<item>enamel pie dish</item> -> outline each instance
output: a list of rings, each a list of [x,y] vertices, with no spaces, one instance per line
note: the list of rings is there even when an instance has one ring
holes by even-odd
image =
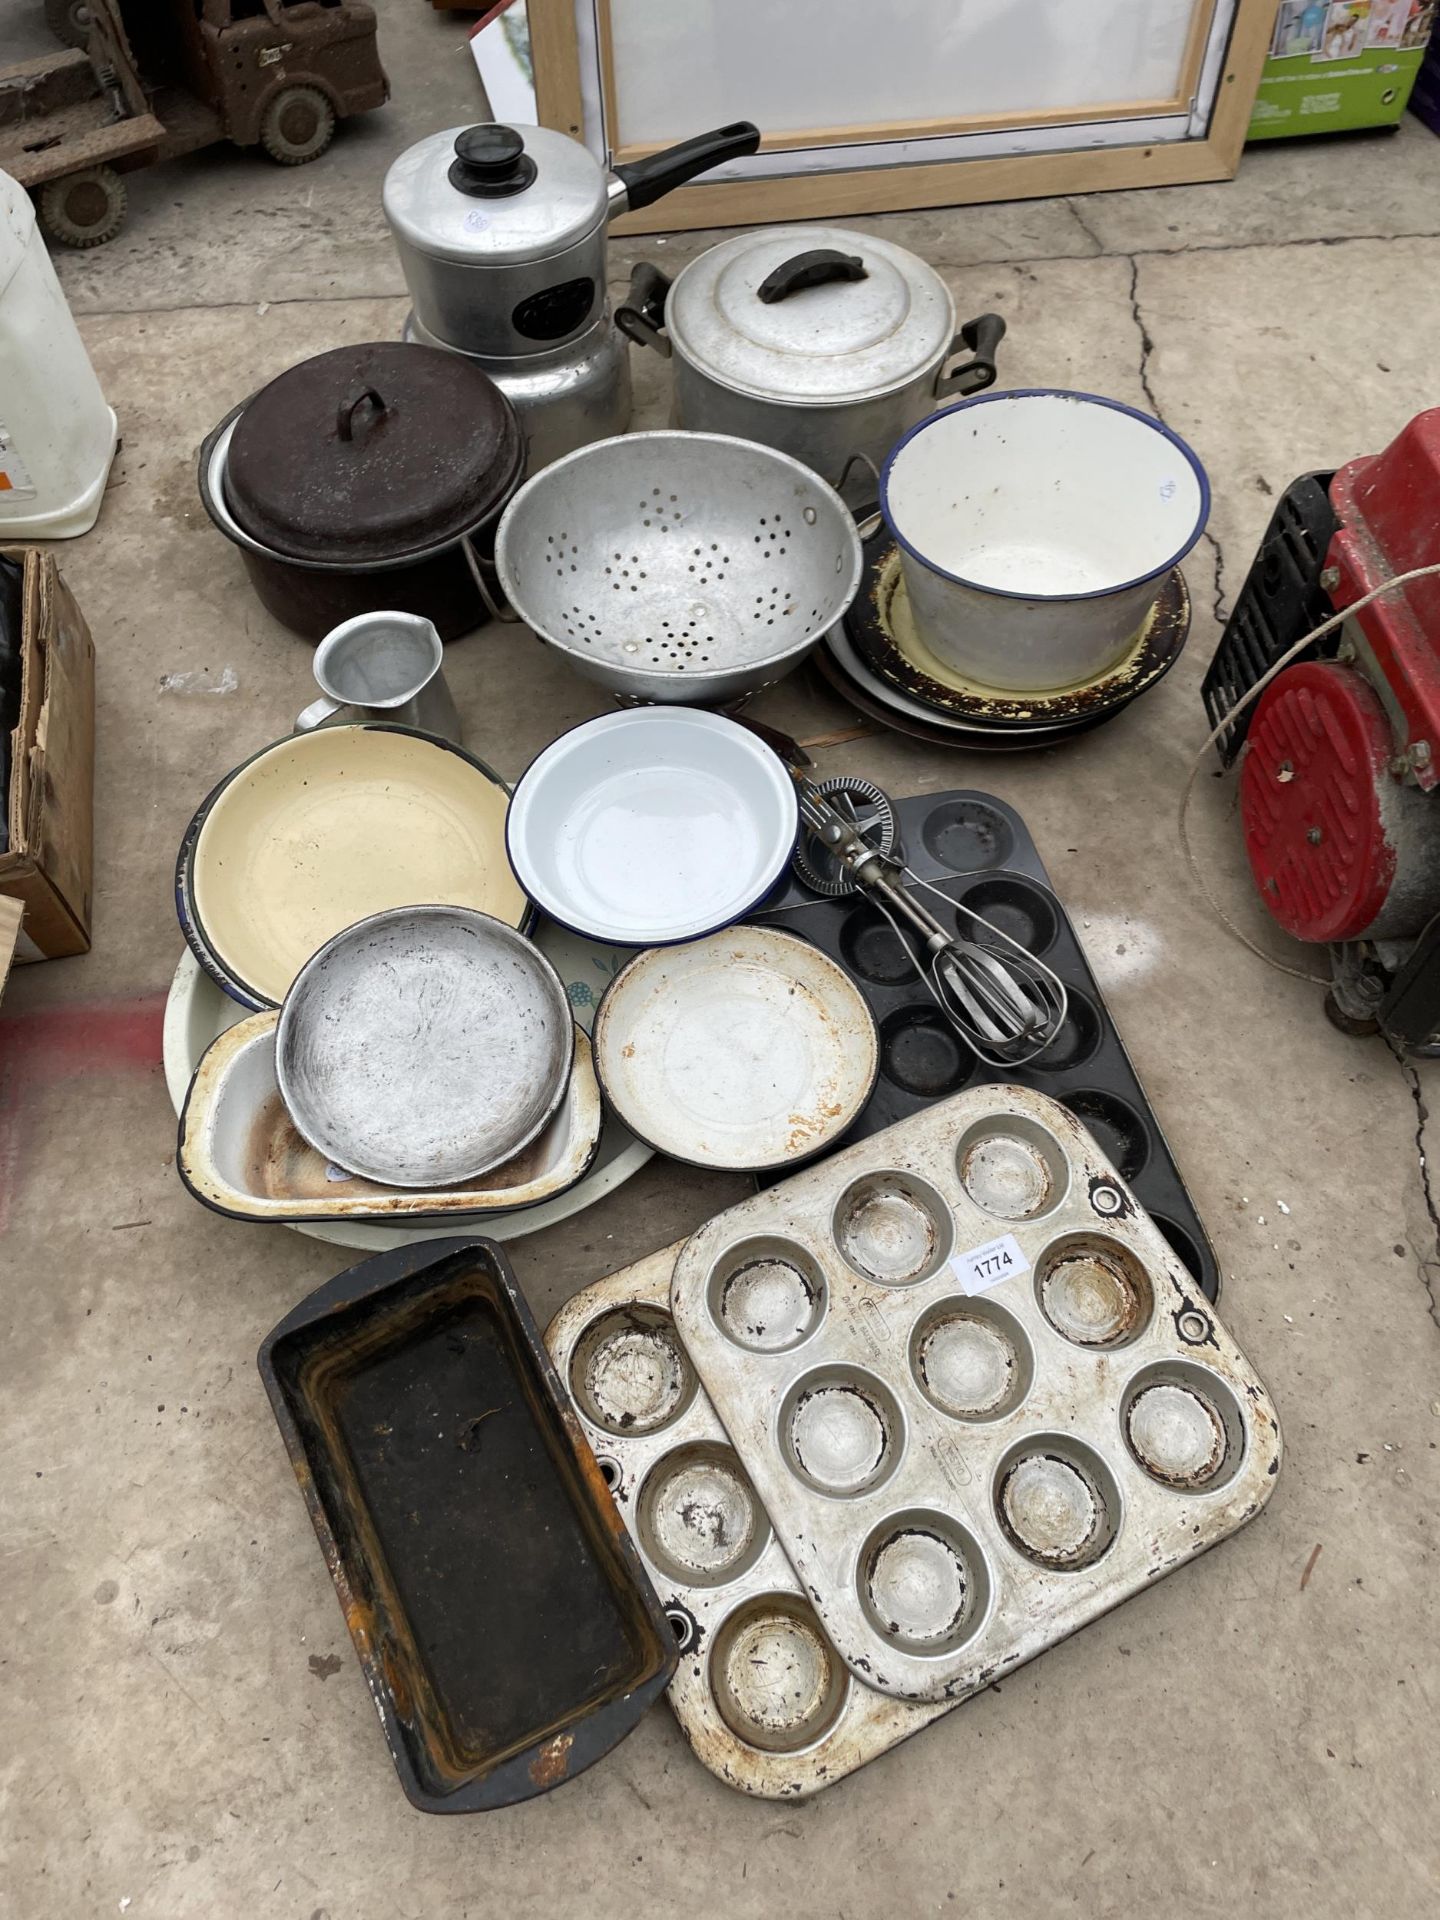
[[[700,1166],[755,1172],[798,1162],[825,1151],[843,1135],[869,1099],[878,1069],[879,1043],[874,1017],[857,986],[837,963],[796,934],[742,925],[690,944],[642,952],[615,978],[602,1001],[595,1028],[598,1068],[606,1098],[632,1132],[672,1157]]]
[[[641,707],[605,715],[572,728],[540,753],[516,785],[505,827],[510,861],[523,890],[552,919],[589,939],[637,948],[693,940],[739,920],[766,898],[788,867],[797,832],[798,804],[793,782],[778,756],[755,735],[723,715],[687,707]]]

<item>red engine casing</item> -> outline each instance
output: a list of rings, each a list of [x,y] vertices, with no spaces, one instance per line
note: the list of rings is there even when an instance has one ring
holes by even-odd
[[[1241,814],[1247,854],[1265,906],[1294,937],[1313,942],[1402,939],[1417,935],[1440,906],[1440,711],[1440,575],[1386,593],[1353,615],[1352,664],[1314,660],[1285,669],[1260,698],[1249,730],[1240,783]],[[1338,610],[1348,608],[1393,576],[1440,561],[1440,407],[1415,416],[1381,454],[1353,460],[1333,475],[1328,494],[1338,521],[1321,578]]]
[[[1356,459],[1338,470],[1330,484],[1330,500],[1340,525],[1331,542],[1326,562],[1336,579],[1329,592],[1337,609],[1347,608],[1392,576],[1440,561],[1440,407],[1416,415],[1380,454]],[[1414,783],[1428,791],[1440,785],[1440,575],[1433,575],[1378,598],[1354,616],[1388,691],[1396,719],[1394,752],[1409,755]]]
[[[1400,782],[1389,770],[1396,747],[1393,726],[1374,688],[1355,668],[1328,661],[1302,663],[1283,672],[1258,702],[1240,775],[1240,807],[1246,852],[1263,901],[1278,923],[1301,941],[1326,942],[1413,936],[1440,907],[1440,799]]]

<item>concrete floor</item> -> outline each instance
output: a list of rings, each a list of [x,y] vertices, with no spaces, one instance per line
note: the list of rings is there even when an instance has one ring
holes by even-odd
[[[346,1256],[295,1234],[220,1221],[181,1191],[158,1052],[161,1007],[180,946],[167,896],[176,843],[199,796],[242,755],[283,732],[309,692],[308,651],[265,617],[194,497],[194,448],[227,405],[298,358],[347,339],[396,336],[405,307],[377,202],[386,161],[419,133],[476,110],[460,20],[399,4],[383,10],[396,101],[296,173],[223,150],[134,179],[132,222],[113,246],[59,264],[126,441],[98,528],[62,555],[99,647],[95,952],[14,976],[0,1023],[5,1645],[4,1912],[34,1915],[383,1916],[855,1913],[1416,1915],[1435,1912],[1440,1850],[1435,1753],[1440,1387],[1436,1212],[1426,1196],[1423,1092],[1436,1102],[1440,1070],[1403,1071],[1380,1043],[1343,1040],[1322,1020],[1317,990],[1253,960],[1210,917],[1177,858],[1174,802],[1204,730],[1197,685],[1277,493],[1297,474],[1379,446],[1435,395],[1435,288],[1440,282],[1440,142],[1410,122],[1397,137],[1252,152],[1233,184],[866,221],[940,265],[964,310],[1008,316],[1004,382],[1074,384],[1152,407],[1196,445],[1216,482],[1211,534],[1187,567],[1197,610],[1188,656],[1155,692],[1106,729],[1054,752],[989,762],[878,735],[821,755],[904,793],[980,784],[1019,807],[1073,916],[1224,1264],[1226,1320],[1275,1392],[1288,1456],[1273,1503],[1249,1531],[812,1802],[779,1807],[740,1799],[699,1768],[664,1708],[603,1764],[544,1800],[478,1820],[436,1821],[404,1802],[252,1361],[263,1333]],[[738,1183],[655,1163],[594,1211],[515,1246],[516,1268],[541,1321],[582,1284],[685,1233],[740,1193]],[[474,748],[512,777],[553,734],[604,704],[526,636],[486,630],[453,649],[449,663]],[[1229,910],[1262,934],[1241,881],[1232,783],[1202,779],[1197,839]],[[845,726],[848,711],[803,674],[756,702],[759,715],[810,736]],[[233,693],[164,692],[164,677],[231,667]],[[637,354],[644,423],[664,417],[660,362]],[[0,59],[20,53],[27,20],[6,21]],[[706,242],[687,235],[655,250],[672,261]]]

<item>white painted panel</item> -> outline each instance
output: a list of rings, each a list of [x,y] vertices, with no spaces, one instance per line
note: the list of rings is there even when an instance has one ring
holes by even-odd
[[[607,132],[617,148],[683,138],[698,128],[746,117],[775,134],[826,128],[866,128],[1002,114],[1150,105],[1176,97],[1192,14],[1201,0],[889,0],[878,8],[873,0],[610,0],[617,119]]]

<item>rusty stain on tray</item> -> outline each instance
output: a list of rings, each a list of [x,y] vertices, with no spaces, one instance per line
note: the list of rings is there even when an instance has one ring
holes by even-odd
[[[574,1743],[574,1735],[567,1732],[557,1735],[541,1748],[530,1765],[529,1771],[532,1780],[539,1789],[548,1790],[565,1778],[570,1750]]]
[[[347,1274],[322,1291],[336,1296],[278,1329],[262,1350],[261,1369],[403,1783],[413,1801],[432,1810],[507,1803],[565,1778],[583,1736],[586,1765],[629,1728],[674,1667],[669,1638],[588,1445],[517,1316],[513,1283],[473,1245],[418,1262],[414,1249],[370,1263],[402,1273],[370,1293],[346,1294]],[[510,1761],[528,1770],[529,1786],[517,1784]]]

